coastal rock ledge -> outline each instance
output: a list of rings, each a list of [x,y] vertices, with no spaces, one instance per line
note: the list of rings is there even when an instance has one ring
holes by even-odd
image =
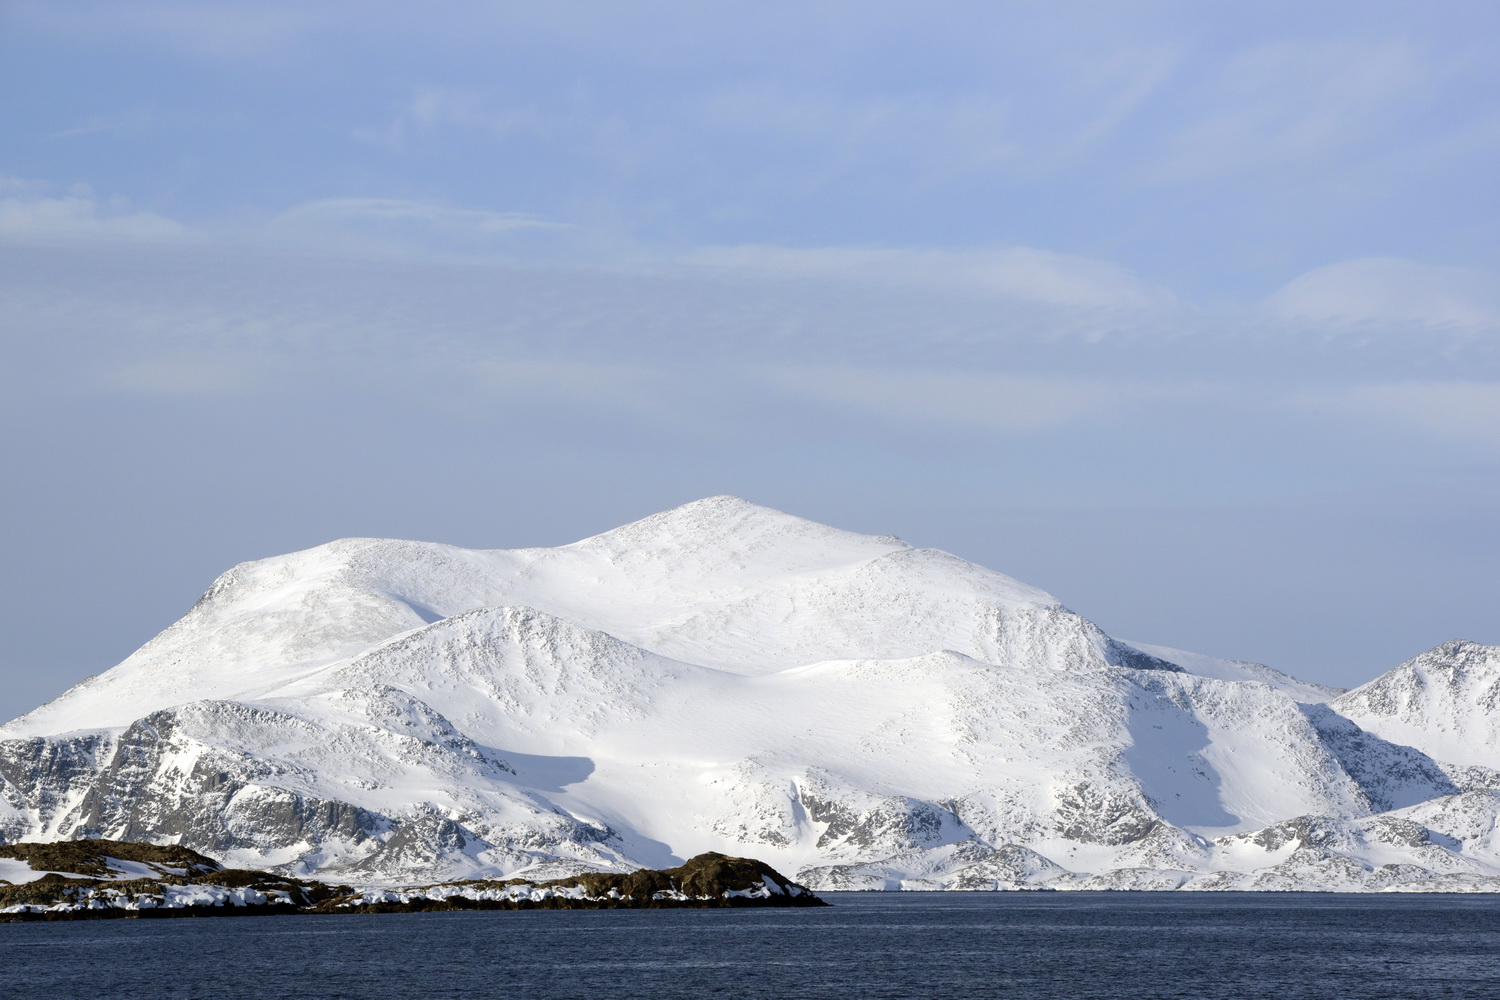
[[[755,906],[820,906],[828,904],[759,860],[703,853],[674,868],[623,873],[589,872],[556,879],[464,880],[397,888],[338,885],[253,870],[224,868],[219,862],[184,847],[104,840],[0,845],[0,922],[91,918],[291,914],[379,913],[469,909],[705,908]]]

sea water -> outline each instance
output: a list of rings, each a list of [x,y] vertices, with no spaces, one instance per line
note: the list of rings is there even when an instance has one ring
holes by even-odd
[[[101,920],[0,925],[0,997],[168,1000],[172,998],[684,998],[950,998],[1310,998],[1500,998],[1500,897],[1464,895],[1041,893],[828,893],[829,908],[795,909],[469,911],[417,914]]]

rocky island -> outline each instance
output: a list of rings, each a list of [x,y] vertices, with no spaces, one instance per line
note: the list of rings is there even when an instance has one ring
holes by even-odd
[[[467,909],[507,909],[692,908],[762,906],[823,906],[826,902],[757,860],[703,853],[674,868],[623,873],[593,872],[546,880],[466,880],[406,887],[351,887],[245,869],[232,869],[186,847],[98,839],[49,843],[21,843],[0,847],[0,922],[92,918],[288,914],[380,913]]]

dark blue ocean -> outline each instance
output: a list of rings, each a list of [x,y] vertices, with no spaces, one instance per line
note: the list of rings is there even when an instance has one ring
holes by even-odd
[[[1500,998],[1500,897],[1294,894],[829,893],[830,908],[781,910],[587,911],[504,911],[355,916],[108,920],[0,925],[0,998],[172,998],[527,998],[933,998],[1297,998]]]

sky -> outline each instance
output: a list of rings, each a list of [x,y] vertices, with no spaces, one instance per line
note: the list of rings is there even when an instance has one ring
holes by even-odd
[[[1310,680],[1351,687],[1448,638],[1500,642],[1500,5],[1481,2],[778,2],[178,2],[7,0],[0,26],[0,720],[28,710],[117,661],[177,618],[230,565],[351,536],[407,537],[485,548],[562,544],[703,496],[727,493],[838,526],[939,547],[1046,589],[1117,637],[1267,663]]]

